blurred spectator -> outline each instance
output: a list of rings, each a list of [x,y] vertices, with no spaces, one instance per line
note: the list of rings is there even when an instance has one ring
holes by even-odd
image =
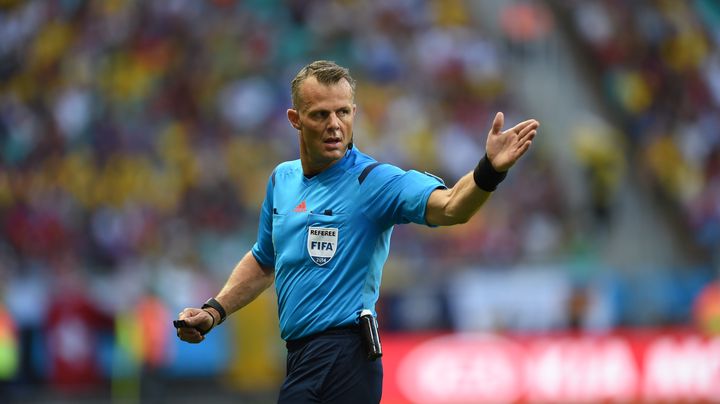
[[[136,303],[129,306],[129,310],[120,311],[116,316],[115,327],[115,349],[113,353],[112,368],[113,398],[119,400],[138,401],[142,393],[147,397],[162,397],[162,379],[163,371],[169,364],[171,343],[174,336],[171,328],[167,326],[173,320],[164,302],[152,294],[147,294],[138,298]]]
[[[44,272],[35,267],[26,268],[26,273],[21,276],[12,277],[3,285],[6,308],[11,315],[17,329],[18,336],[17,355],[19,360],[16,381],[22,385],[30,385],[40,382],[44,376],[44,369],[38,366],[36,358],[43,353],[37,351],[37,347],[42,345],[42,328],[48,308],[48,286],[50,274]]]
[[[556,2],[572,13],[575,29],[593,57],[608,99],[624,120],[627,137],[641,166],[660,193],[675,206],[684,218],[688,228],[694,230],[694,240],[713,252],[720,246],[720,195],[717,191],[720,174],[717,156],[720,152],[720,58],[720,38],[717,27],[719,13],[717,3],[710,1],[682,2],[661,2],[645,1],[626,3],[610,0]]]
[[[622,152],[627,147],[621,134],[612,133],[609,129],[594,121],[590,120],[575,130],[576,134],[573,146],[578,161],[584,171],[590,193],[589,198],[589,205],[592,209],[594,228],[601,233],[608,233],[613,209],[612,205],[619,188],[622,177],[626,174],[625,157]]]
[[[720,282],[716,281],[706,285],[698,295],[693,306],[693,313],[695,325],[706,335],[711,336],[715,336],[720,335]]]
[[[104,379],[100,370],[100,362],[98,346],[101,332],[112,330],[112,320],[107,314],[102,312],[89,300],[82,280],[77,268],[61,268],[62,273],[55,283],[44,328],[46,341],[48,373],[49,382],[59,390],[67,392],[92,391],[98,389]],[[76,264],[71,262],[66,265]]]
[[[17,374],[19,362],[18,348],[19,342],[17,329],[13,319],[3,305],[0,304],[0,386],[5,382],[13,380]]]

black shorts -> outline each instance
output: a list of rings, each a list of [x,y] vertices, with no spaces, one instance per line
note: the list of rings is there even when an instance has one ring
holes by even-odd
[[[371,361],[367,359],[367,354],[362,339],[359,328],[354,327],[332,329],[309,337],[288,341],[287,375],[279,396],[278,403],[286,404],[313,403],[338,403],[347,404],[358,403],[366,404],[379,403],[381,398],[383,372],[381,360]]]

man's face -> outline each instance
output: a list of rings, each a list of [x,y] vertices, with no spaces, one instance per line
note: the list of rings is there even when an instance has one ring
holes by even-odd
[[[298,110],[288,109],[288,117],[293,127],[299,130],[301,155],[301,160],[305,174],[314,174],[323,170],[342,158],[345,154],[352,139],[353,122],[356,108],[353,102],[352,88],[346,80],[341,80],[337,83],[329,85],[319,83],[315,77],[311,76],[304,80],[299,91],[302,102]]]

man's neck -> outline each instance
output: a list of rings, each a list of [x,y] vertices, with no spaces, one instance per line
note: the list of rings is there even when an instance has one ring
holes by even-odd
[[[308,160],[307,156],[301,149],[300,157],[303,174],[306,178],[311,178],[330,168],[347,156],[348,152],[351,148],[346,148],[344,154],[339,158],[330,162],[318,163],[314,164]]]
[[[301,158],[301,162],[303,173],[306,178],[311,178],[320,173],[328,169],[334,165],[342,159],[342,158],[320,165],[314,165],[306,160]]]

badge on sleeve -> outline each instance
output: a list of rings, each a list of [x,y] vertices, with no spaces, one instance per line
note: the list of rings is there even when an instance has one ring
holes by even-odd
[[[308,231],[307,248],[310,256],[317,265],[322,266],[331,260],[335,253],[338,243],[338,228],[310,227],[309,226]]]

